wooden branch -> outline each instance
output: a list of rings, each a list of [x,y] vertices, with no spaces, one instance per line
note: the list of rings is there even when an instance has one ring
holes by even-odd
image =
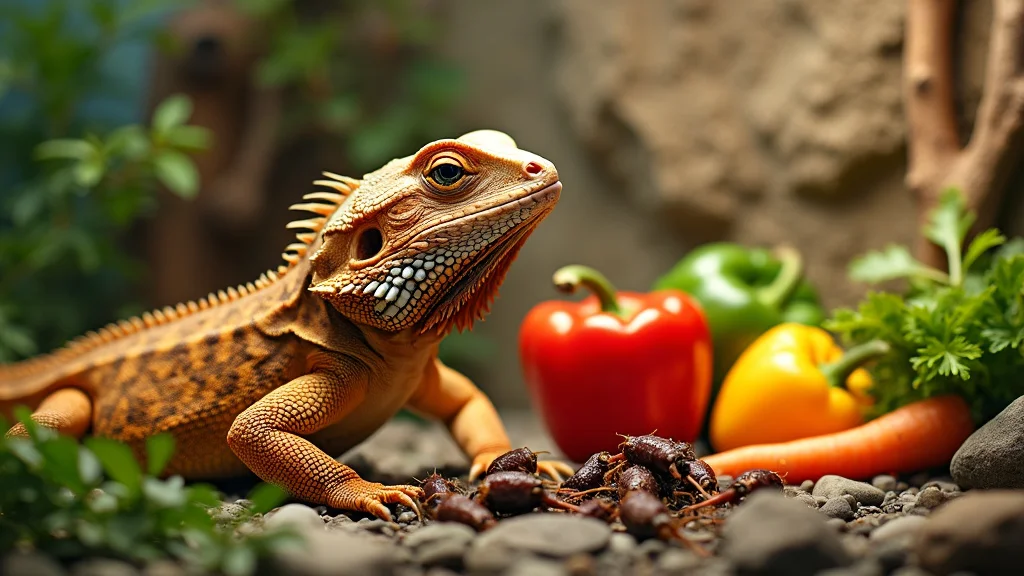
[[[977,228],[991,227],[1004,195],[1005,186],[1024,145],[1024,26],[1024,0],[995,0],[986,75],[973,131],[966,147],[960,148],[956,131],[951,58],[955,0],[908,0],[907,27],[904,62],[904,94],[908,125],[909,166],[906,182],[918,201],[920,219],[924,219],[946,187],[954,186],[962,189],[969,207],[978,212]],[[946,257],[934,246],[921,237],[916,247],[917,257],[931,265],[942,266]]]

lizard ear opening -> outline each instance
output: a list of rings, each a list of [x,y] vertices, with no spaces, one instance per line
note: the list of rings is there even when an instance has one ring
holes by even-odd
[[[382,234],[379,228],[371,226],[361,231],[356,241],[354,253],[355,259],[360,261],[369,259],[377,255],[383,248],[384,243]]]

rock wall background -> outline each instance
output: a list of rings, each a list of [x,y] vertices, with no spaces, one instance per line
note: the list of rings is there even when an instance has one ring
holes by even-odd
[[[540,0],[509,3],[449,0],[447,22],[458,32],[444,40],[442,52],[466,67],[468,91],[461,106],[460,122],[467,130],[487,126],[509,131],[521,145],[555,161],[564,182],[563,201],[521,253],[488,320],[474,330],[473,337],[491,342],[492,357],[469,371],[498,404],[525,405],[526,399],[516,357],[517,323],[534,303],[557,296],[548,281],[559,265],[578,262],[602,268],[621,289],[643,290],[691,247],[705,241],[726,240],[765,245],[792,243],[805,255],[808,276],[819,286],[828,307],[854,303],[866,288],[846,280],[846,265],[853,256],[892,242],[909,243],[915,234],[915,206],[903,183],[906,166],[906,133],[900,87],[905,3],[888,0],[725,2],[710,0],[566,0],[556,3]],[[958,89],[965,135],[979,97],[991,8],[988,1],[967,2],[957,27]],[[1017,217],[1000,223],[1014,233]]]

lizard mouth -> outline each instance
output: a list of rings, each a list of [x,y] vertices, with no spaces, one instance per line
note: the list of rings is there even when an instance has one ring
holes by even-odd
[[[538,207],[529,217],[489,246],[484,254],[458,272],[457,278],[441,295],[425,316],[427,320],[423,325],[423,332],[438,326],[443,333],[455,325],[461,329],[470,326],[475,318],[483,317],[500,284],[523,244],[542,219],[549,213],[563,185],[557,182],[521,198],[476,214],[477,217],[506,208],[510,204],[529,199]]]

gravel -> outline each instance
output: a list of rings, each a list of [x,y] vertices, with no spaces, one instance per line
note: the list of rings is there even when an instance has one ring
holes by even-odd
[[[619,574],[738,576],[769,574],[816,574],[824,576],[941,576],[955,573],[984,575],[1024,564],[1018,542],[1024,541],[1024,491],[963,491],[956,480],[933,470],[902,476],[881,475],[859,481],[831,475],[779,491],[757,491],[739,504],[703,512],[715,516],[715,522],[690,522],[684,533],[711,554],[704,558],[680,543],[649,539],[642,542],[599,521],[562,513],[527,514],[500,520],[497,526],[480,534],[464,525],[418,520],[414,512],[392,505],[395,521],[389,522],[358,514],[295,503],[284,505],[249,527],[288,525],[307,538],[307,549],[283,551],[261,567],[260,574],[433,576],[518,574],[592,576]],[[436,464],[440,473],[464,479],[469,465],[453,445],[442,425],[420,426],[408,421],[393,422],[351,454],[365,480],[403,484],[430,474]],[[180,565],[166,561],[140,566],[99,559],[60,563],[41,555],[21,552],[0,559],[0,574],[58,576],[84,574],[140,574],[144,576],[182,576],[186,573]],[[556,453],[552,444],[530,419],[506,418],[513,444]],[[218,522],[232,523],[242,512],[242,502],[226,502],[215,515]]]

